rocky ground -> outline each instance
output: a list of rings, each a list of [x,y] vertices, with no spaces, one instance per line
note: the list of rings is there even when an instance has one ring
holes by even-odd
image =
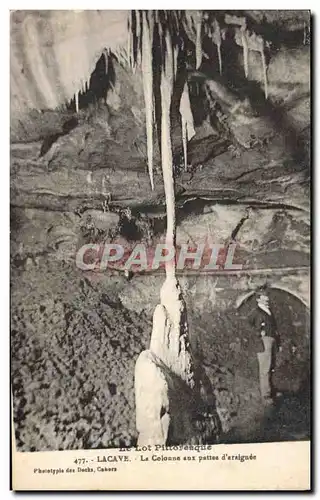
[[[155,191],[151,191],[147,171],[143,100],[139,75],[132,75],[115,63],[118,85],[109,92],[107,102],[83,108],[77,116],[73,110],[33,112],[24,121],[12,123],[11,138],[11,317],[13,403],[16,441],[19,450],[52,450],[130,446],[136,439],[133,376],[136,358],[149,344],[153,310],[158,301],[163,274],[136,273],[129,282],[121,271],[83,272],[75,266],[75,253],[86,242],[109,242],[116,237],[129,248],[142,241],[154,245],[163,238],[166,221],[159,153],[155,142]],[[254,113],[247,108],[232,116],[225,112],[224,127],[214,126],[207,116],[196,125],[196,137],[189,143],[189,166],[186,172],[181,167],[180,129],[174,129],[177,217],[177,245],[210,242],[227,244],[232,241],[238,244],[238,258],[245,270],[228,276],[222,272],[212,276],[183,274],[180,279],[186,301],[194,351],[212,387],[222,427],[221,442],[266,441],[304,439],[309,437],[309,264],[309,237],[310,231],[309,190],[310,107],[309,103],[308,46],[277,53],[269,67],[270,99]],[[274,376],[279,394],[275,408],[266,414],[261,410],[256,359],[250,345],[250,333],[246,320],[255,300],[249,297],[237,310],[237,301],[265,282],[271,287],[271,302],[283,341]],[[254,59],[250,52],[252,79],[259,79]]]
[[[129,308],[125,307],[119,298],[131,285],[123,277],[105,276],[99,281],[90,280],[69,264],[50,262],[25,269],[12,269],[12,374],[15,428],[17,447],[22,450],[54,450],[128,446],[134,444],[136,438],[133,381],[134,366],[139,353],[148,346],[151,330],[151,314],[144,311],[135,311],[134,300]],[[247,312],[254,306],[249,300],[236,313],[234,309],[216,312],[214,303],[204,312],[201,304],[189,315],[191,332],[197,354],[213,388],[223,429],[222,441],[301,439],[308,437],[308,370],[309,348],[308,313],[297,299],[291,299],[280,291],[273,291],[272,303],[283,340],[282,351],[278,356],[275,380],[277,388],[284,393],[278,400],[279,407],[266,426],[263,422],[259,394],[256,359],[250,347],[250,335],[246,321]],[[145,291],[152,290],[155,295],[160,289],[145,279]]]

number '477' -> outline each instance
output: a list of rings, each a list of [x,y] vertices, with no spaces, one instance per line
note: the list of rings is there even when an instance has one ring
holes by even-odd
[[[84,458],[77,458],[79,459],[75,459],[74,462],[74,463],[78,465],[82,465],[86,463],[86,459]]]

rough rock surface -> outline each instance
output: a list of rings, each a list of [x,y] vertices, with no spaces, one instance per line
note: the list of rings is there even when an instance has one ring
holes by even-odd
[[[12,374],[17,445],[20,450],[47,450],[91,448],[127,445],[134,443],[136,437],[134,407],[133,375],[136,358],[145,347],[149,338],[150,322],[144,314],[140,315],[124,309],[119,302],[113,302],[103,288],[97,289],[67,266],[55,265],[51,269],[35,268],[13,278],[12,307],[12,351],[13,355]],[[19,290],[14,285],[15,281],[19,283]]]

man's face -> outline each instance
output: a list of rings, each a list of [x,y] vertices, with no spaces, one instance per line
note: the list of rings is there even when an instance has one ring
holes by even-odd
[[[259,298],[261,302],[268,302],[269,300],[268,296],[264,294],[261,294]]]

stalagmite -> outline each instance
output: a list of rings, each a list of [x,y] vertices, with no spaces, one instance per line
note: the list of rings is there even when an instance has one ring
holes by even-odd
[[[197,69],[201,66],[202,58],[202,42],[201,38],[202,30],[202,15],[201,11],[197,13],[196,32],[196,69]]]
[[[181,98],[180,104],[180,108],[179,110],[181,115],[182,135],[183,146],[184,158],[184,166],[187,171],[187,142],[192,139],[195,134],[194,124],[189,95],[188,83],[186,81]]]
[[[144,12],[143,17],[142,51],[142,69],[143,85],[145,104],[146,121],[147,143],[148,170],[152,189],[154,189],[153,170],[153,83],[152,60],[153,25],[152,16],[148,16],[148,12]]]

